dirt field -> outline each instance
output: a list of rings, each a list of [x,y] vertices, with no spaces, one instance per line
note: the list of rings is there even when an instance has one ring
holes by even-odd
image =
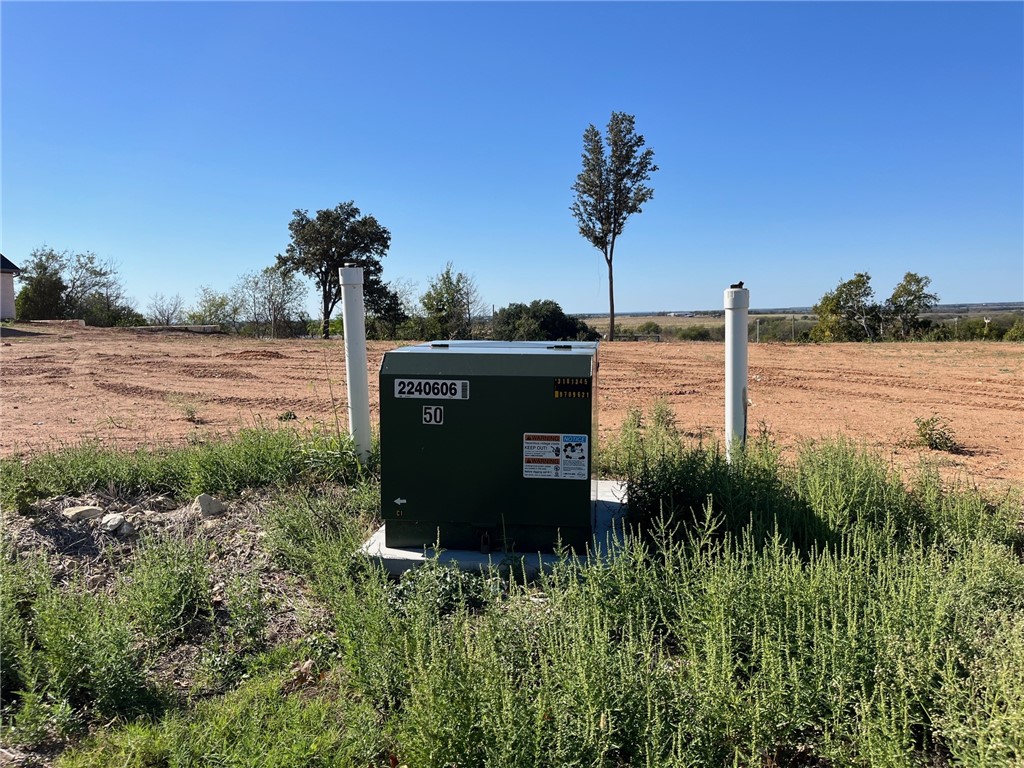
[[[20,324],[4,330],[0,358],[0,456],[41,450],[90,438],[130,447],[185,439],[193,433],[225,433],[260,422],[276,426],[280,416],[293,412],[299,425],[347,423],[342,342],[309,340],[261,341],[224,336]],[[877,448],[901,467],[915,466],[924,454],[940,464],[947,475],[965,470],[981,484],[1024,484],[1024,347],[1008,343],[830,345],[750,345],[750,432],[766,427],[779,444],[789,449],[804,439],[843,434]],[[649,408],[659,397],[669,401],[686,433],[721,438],[723,419],[723,346],[715,343],[618,343],[601,348],[600,433],[616,431],[630,407]],[[914,418],[943,417],[968,452],[964,455],[934,453],[907,445],[916,432]],[[393,344],[373,342],[369,354],[372,407],[376,416],[376,371],[383,354]]]

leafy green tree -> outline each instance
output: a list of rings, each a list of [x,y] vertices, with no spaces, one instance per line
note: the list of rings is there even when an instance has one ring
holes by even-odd
[[[873,340],[877,335],[881,321],[881,310],[873,299],[874,293],[870,283],[870,275],[864,272],[855,274],[854,278],[840,282],[836,289],[825,294],[814,307],[812,311],[818,316],[818,323],[811,332],[811,338],[817,341],[848,341]]]
[[[407,309],[406,304],[398,290],[387,284],[385,293],[377,304],[375,311],[368,313],[366,331],[369,338],[395,339],[399,327],[409,319],[410,315]]]
[[[363,268],[365,305],[369,313],[378,313],[384,310],[389,299],[389,291],[381,278],[382,270],[381,259],[387,254],[391,239],[390,232],[371,215],[363,216],[353,201],[338,204],[335,208],[318,211],[313,219],[306,210],[296,209],[289,224],[291,240],[284,255],[277,255],[277,266],[288,273],[299,272],[311,278],[320,292],[322,313],[322,335],[326,340],[330,334],[330,316],[342,297],[338,269],[350,262]]]
[[[124,296],[119,283],[115,283],[102,289],[94,291],[85,297],[81,303],[79,315],[84,319],[87,325],[102,327],[109,327],[118,326],[125,327],[147,325],[146,318],[135,309],[131,299]]]
[[[26,261],[22,264],[18,278],[20,288],[16,298],[16,312],[18,319],[29,320],[65,319],[65,296],[67,285],[64,275],[71,256],[67,251],[59,252],[44,245],[33,250]]]
[[[645,138],[635,132],[635,116],[613,111],[604,137],[592,123],[583,134],[582,168],[573,186],[575,197],[571,210],[578,223],[580,234],[602,253],[608,269],[609,305],[610,321],[609,340],[614,340],[615,332],[614,283],[613,262],[616,243],[630,215],[642,213],[642,206],[653,198],[653,189],[646,185],[651,173],[659,170],[653,161],[654,151],[645,147]]]
[[[914,337],[920,333],[924,327],[919,315],[933,310],[939,299],[937,294],[927,291],[932,279],[908,271],[886,301],[883,310],[883,316],[891,323],[893,335],[903,339]]]
[[[221,329],[225,331],[237,329],[239,320],[240,308],[237,297],[229,293],[222,293],[206,286],[200,286],[196,304],[186,312],[186,322],[193,325],[219,325]]]
[[[494,318],[492,333],[495,339],[504,340],[596,340],[600,335],[579,319],[565,314],[559,304],[552,300],[536,300],[527,305],[520,303],[513,303],[499,310]]]
[[[472,339],[473,317],[481,315],[484,311],[474,279],[463,272],[455,272],[452,263],[448,262],[444,271],[429,281],[427,291],[419,298],[425,315],[425,329],[428,336],[441,339]]]
[[[88,324],[98,324],[102,323],[90,323],[87,317],[89,306],[114,306],[122,297],[123,292],[117,277],[117,269],[112,260],[100,261],[94,252],[76,253],[68,259],[65,272],[67,285],[64,301],[68,316],[85,318]],[[96,297],[102,297],[99,302]]]
[[[83,319],[87,324],[95,326],[130,325],[145,324],[145,319],[135,310],[132,300],[126,296],[114,262],[109,259],[102,261],[93,252],[73,253],[67,250],[58,251],[45,245],[32,251],[19,277],[22,287],[16,300],[17,314],[23,319]]]
[[[811,310],[818,318],[817,322],[810,332],[810,337],[813,341],[825,343],[847,341],[852,340],[845,319],[842,314],[834,291],[828,291]]]

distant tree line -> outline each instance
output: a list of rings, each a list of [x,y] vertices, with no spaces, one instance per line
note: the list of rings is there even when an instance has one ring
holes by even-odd
[[[113,260],[102,260],[93,252],[73,253],[67,250],[59,251],[44,245],[30,252],[27,262],[22,264],[18,278],[21,286],[15,300],[16,316],[22,320],[81,319],[92,326],[129,326],[145,323],[144,317],[136,310],[133,300],[126,295]]]
[[[242,275],[227,292],[203,284],[191,306],[179,295],[153,294],[143,315],[125,295],[113,263],[100,261],[93,253],[73,254],[44,247],[33,252],[19,278],[22,286],[17,297],[17,315],[22,320],[81,319],[94,326],[136,326],[217,325],[224,332],[250,336],[276,338],[342,335],[341,319],[330,317],[342,297],[337,268],[350,263],[363,267],[367,337],[402,340],[479,338],[557,340],[593,339],[600,336],[580,319],[567,316],[553,299],[510,305],[494,313],[482,298],[474,277],[447,263],[442,271],[428,279],[426,290],[418,294],[415,284],[407,281],[383,282],[381,262],[390,242],[390,233],[371,217],[362,216],[350,201],[311,217],[304,211],[296,210],[289,227],[293,239],[285,255],[278,255],[273,265]],[[301,276],[311,277],[318,289],[323,316],[314,320],[303,311],[307,287]]]
[[[290,257],[279,256],[272,265],[242,275],[227,292],[201,285],[193,305],[187,305],[180,295],[153,294],[143,314],[126,294],[115,264],[90,252],[57,251],[45,245],[32,251],[18,278],[21,286],[16,299],[17,316],[22,320],[81,319],[92,326],[217,325],[225,332],[268,338],[342,335],[341,318],[310,318],[303,309],[307,288],[301,277],[311,275],[321,294],[321,310],[332,313],[341,297],[337,271],[314,268],[311,254],[317,249],[332,264],[354,263],[363,265],[367,336],[372,339],[410,340],[483,338],[501,340],[594,340],[601,335],[580,318],[566,315],[554,299],[509,304],[495,311],[484,302],[474,278],[448,262],[440,273],[430,277],[422,293],[410,280],[383,282],[381,263],[391,236],[373,217],[363,217],[350,201],[311,219],[305,211],[296,211],[290,227],[294,237],[313,239],[315,246],[290,244]],[[748,338],[762,341],[973,340],[1024,341],[1024,316],[1006,312],[991,316],[961,317],[934,313],[939,297],[929,290],[931,279],[909,271],[884,302],[876,302],[868,273],[863,272],[829,290],[812,309],[813,316],[751,319]],[[662,326],[650,319],[635,327],[615,323],[615,335],[624,339],[657,335],[664,340],[721,342],[725,328],[719,323]]]
[[[930,341],[995,341],[1024,342],[1024,318],[1018,313],[1006,312],[990,315],[960,317],[936,315],[923,339]]]
[[[836,288],[826,293],[811,310],[818,320],[808,334],[810,340],[820,342],[928,340],[933,341],[972,340],[1024,341],[1024,319],[1011,313],[995,317],[953,318],[935,317],[934,312],[940,297],[929,290],[931,279],[913,272],[907,272],[888,298],[881,302],[876,301],[869,273],[860,271],[851,279],[841,281]]]

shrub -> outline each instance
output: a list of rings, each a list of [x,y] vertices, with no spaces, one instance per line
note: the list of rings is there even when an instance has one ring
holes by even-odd
[[[675,335],[679,340],[688,341],[703,341],[724,340],[724,327],[711,329],[701,324],[689,326],[680,326],[675,329]]]
[[[1012,342],[1024,342],[1024,318],[1018,318],[1014,323],[1004,334],[1002,338],[1003,341]]]
[[[599,334],[578,318],[566,315],[557,303],[551,300],[536,300],[528,304],[514,303],[500,309],[494,317],[492,329],[493,338],[501,340],[582,340],[592,341],[599,339]]]
[[[26,692],[42,695],[45,702],[56,707],[53,712],[59,714],[63,705],[81,716],[92,709],[101,718],[131,717],[151,709],[157,701],[147,687],[145,658],[128,622],[115,601],[107,597],[90,594],[77,579],[66,589],[48,587],[40,593],[33,603],[28,643],[32,651],[24,666],[32,671],[23,675]]]
[[[956,439],[947,419],[934,415],[928,418],[915,418],[918,439],[921,445],[925,446],[932,450],[958,454],[964,452],[964,448]]]
[[[646,321],[637,326],[635,333],[641,335],[648,335],[659,334],[662,332],[662,328],[656,321]]]

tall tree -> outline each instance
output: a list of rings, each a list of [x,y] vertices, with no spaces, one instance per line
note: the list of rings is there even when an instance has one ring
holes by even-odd
[[[145,320],[135,309],[132,299],[127,297],[112,259],[100,260],[93,252],[75,253],[67,250],[58,251],[45,245],[32,251],[19,276],[22,287],[17,298],[18,316],[24,319],[81,319],[94,326],[129,325],[143,324]]]
[[[241,308],[235,295],[219,292],[208,286],[200,286],[196,304],[187,311],[186,320],[189,324],[196,325],[216,324],[220,326],[223,331],[237,330],[239,316]]]
[[[870,284],[870,274],[866,273],[855,273],[853,279],[841,281],[835,289],[826,293],[811,310],[818,316],[818,323],[810,334],[817,341],[846,341],[873,340],[879,331],[881,322],[881,309],[874,299],[874,291]]]
[[[27,261],[23,262],[18,278],[20,286],[16,299],[16,313],[19,319],[30,320],[64,319],[65,315],[65,296],[67,285],[64,274],[70,259],[68,251],[60,252],[45,246],[32,250]]]
[[[450,261],[443,272],[429,280],[427,290],[420,299],[426,318],[426,330],[428,335],[441,339],[467,339],[472,337],[472,318],[483,313],[486,309],[480,298],[478,289],[473,278],[462,272],[455,272]]]
[[[147,317],[152,325],[163,326],[172,326],[181,324],[185,317],[185,309],[182,297],[178,294],[168,297],[159,292],[150,297],[150,301],[147,307]]]
[[[294,274],[274,265],[257,272],[248,273],[240,277],[235,287],[233,300],[239,308],[241,319],[247,324],[253,335],[275,338],[293,335],[293,327],[300,318],[302,301],[306,288]]]
[[[894,326],[893,334],[905,339],[914,335],[920,330],[922,324],[920,315],[933,309],[939,300],[937,294],[927,291],[932,279],[912,272],[906,272],[902,281],[896,287],[884,307],[884,313]]]
[[[610,323],[609,340],[614,340],[615,318],[613,261],[616,242],[629,216],[642,212],[642,206],[653,198],[653,189],[644,184],[658,168],[653,162],[654,152],[645,146],[645,138],[635,132],[635,116],[613,111],[604,137],[592,123],[583,134],[582,168],[573,187],[575,198],[571,210],[578,223],[580,234],[602,253],[608,269]]]
[[[321,293],[322,335],[326,340],[330,334],[330,316],[342,297],[338,269],[350,262],[363,268],[364,284],[364,299],[367,310],[372,313],[382,313],[388,301],[387,287],[381,280],[382,267],[380,260],[388,253],[391,237],[390,232],[371,215],[363,216],[353,202],[349,201],[332,208],[317,211],[315,218],[310,218],[307,210],[296,209],[289,225],[291,240],[284,255],[277,255],[277,265],[286,272],[301,272],[312,279]]]
[[[66,273],[67,288],[64,299],[68,316],[85,318],[89,305],[96,301],[97,296],[121,298],[123,291],[117,278],[117,267],[111,258],[101,262],[95,254],[88,251],[84,253],[78,253],[67,260]]]
[[[409,319],[410,315],[405,306],[405,301],[397,288],[391,284],[387,284],[385,293],[375,312],[368,313],[366,329],[368,338],[393,339],[397,333],[398,327]]]

